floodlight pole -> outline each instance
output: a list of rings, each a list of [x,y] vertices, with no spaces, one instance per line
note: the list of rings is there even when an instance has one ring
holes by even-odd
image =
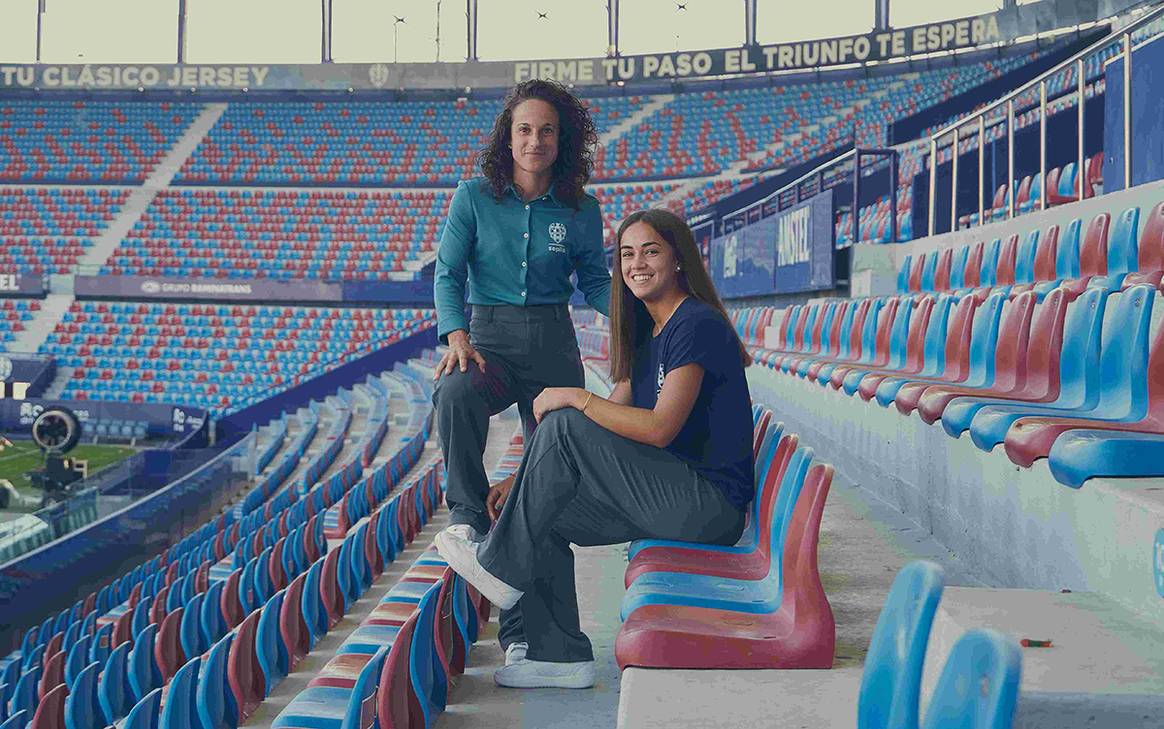
[[[40,63],[42,54],[43,17],[46,9],[46,0],[38,0],[38,5],[36,31],[36,36],[35,59],[36,63]]]
[[[756,29],[757,7],[757,0],[744,0],[745,32],[745,45],[749,47],[756,45]]]
[[[177,64],[184,64],[186,61],[186,51],[187,41],[186,37],[187,27],[187,0],[178,0],[177,37]]]
[[[887,31],[890,27],[890,0],[873,0],[875,13],[874,30],[879,31]]]
[[[332,38],[333,4],[332,0],[321,0],[321,63],[330,63],[333,61],[332,49]]]
[[[478,4],[478,0],[466,0],[466,16],[467,24],[466,28],[467,36],[467,61],[478,61],[477,52],[477,24]]]
[[[608,44],[607,53],[608,57],[616,57],[620,55],[619,40],[619,0],[608,0],[607,6],[608,14]]]

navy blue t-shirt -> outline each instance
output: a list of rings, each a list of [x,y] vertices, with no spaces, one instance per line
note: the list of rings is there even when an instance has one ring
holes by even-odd
[[[653,410],[667,372],[694,362],[704,369],[700,391],[686,423],[666,449],[689,464],[706,479],[718,487],[732,504],[743,511],[754,496],[751,402],[736,337],[726,320],[714,309],[695,297],[690,296],[681,303],[658,335],[641,344],[636,351],[630,380],[633,406]]]

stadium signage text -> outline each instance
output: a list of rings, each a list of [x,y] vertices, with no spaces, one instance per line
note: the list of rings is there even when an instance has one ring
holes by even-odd
[[[113,89],[138,88],[210,88],[237,89],[262,87],[270,71],[269,66],[214,66],[192,65],[175,66],[69,65],[45,65],[41,66],[0,66],[0,82],[4,87],[65,89],[82,88]]]
[[[410,89],[502,88],[530,78],[548,78],[583,86],[627,82],[692,79],[717,76],[803,70],[864,63],[1003,42],[1039,31],[1039,13],[1030,9],[1051,4],[1057,9],[1068,0],[1043,0],[1023,8],[917,26],[838,37],[746,47],[613,57],[448,63],[357,63],[242,65],[168,64],[72,64],[0,65],[0,89],[81,90],[189,90],[272,91],[306,90],[344,92]],[[1078,8],[1056,18],[1067,24],[1081,14]]]
[[[29,276],[16,272],[0,273],[0,296],[13,295],[27,295],[38,296],[45,294],[44,279],[39,276]]]
[[[714,75],[780,71],[859,63],[925,53],[954,50],[1000,41],[1003,37],[996,16],[989,15],[869,34],[745,48],[599,59],[552,60],[521,62],[515,63],[513,81],[517,83],[532,78],[542,78],[574,83],[583,83],[686,78]]]

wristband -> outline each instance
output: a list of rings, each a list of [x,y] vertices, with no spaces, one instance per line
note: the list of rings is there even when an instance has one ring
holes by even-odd
[[[588,393],[588,397],[581,410],[582,413],[584,414],[594,396],[593,392]]]

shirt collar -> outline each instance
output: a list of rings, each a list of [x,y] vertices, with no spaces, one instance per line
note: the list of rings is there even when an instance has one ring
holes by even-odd
[[[540,198],[536,198],[530,202],[547,198],[560,207],[563,205],[554,192],[554,187],[552,184],[546,194]],[[520,202],[524,202],[518,193],[514,183],[510,182],[506,187],[506,191],[511,194]]]

